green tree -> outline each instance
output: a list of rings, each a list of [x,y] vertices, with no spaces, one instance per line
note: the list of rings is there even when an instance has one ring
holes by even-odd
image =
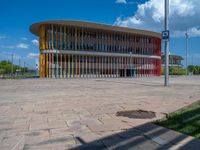
[[[200,66],[195,65],[197,66],[191,65],[189,66],[188,67],[188,71],[194,74],[195,75],[200,75]]]

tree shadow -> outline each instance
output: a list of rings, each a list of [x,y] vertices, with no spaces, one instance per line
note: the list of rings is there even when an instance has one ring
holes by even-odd
[[[145,123],[147,124],[140,125],[130,129],[101,138],[87,143],[80,137],[75,137],[77,142],[81,145],[76,147],[75,147],[70,150],[103,150],[112,149],[117,150],[117,149],[121,150],[125,150],[129,149],[138,150],[144,149],[145,150],[157,150],[174,149],[199,150],[200,144],[200,140],[198,139],[192,138],[191,137],[189,141],[187,141],[188,137],[187,135],[176,132],[159,126],[151,123]],[[182,146],[176,147],[179,142]]]
[[[106,150],[110,149],[117,150],[117,149],[122,150],[126,150],[130,149],[137,150],[164,150],[169,149],[192,150],[200,150],[200,139],[193,138],[185,134],[182,134],[178,132],[168,129],[152,123],[144,123],[146,124],[139,125],[129,129],[127,129],[117,133],[113,133],[112,135],[102,137],[98,139],[88,142],[85,141],[84,136],[80,136],[74,137],[78,145],[70,150]],[[178,115],[173,118],[167,118],[172,120],[171,124],[178,124],[173,128],[179,130],[185,129],[185,124],[191,124],[197,128],[189,133],[195,135],[200,133],[200,128],[199,124],[193,124],[196,120],[200,120],[200,116],[197,114],[200,114],[200,108],[196,108],[194,109],[190,109]],[[40,145],[38,146],[44,145],[60,143],[67,143],[67,141],[71,141],[71,138],[63,137],[59,138],[54,138],[50,140],[41,142],[36,145]],[[102,132],[99,132],[100,135],[103,135]]]

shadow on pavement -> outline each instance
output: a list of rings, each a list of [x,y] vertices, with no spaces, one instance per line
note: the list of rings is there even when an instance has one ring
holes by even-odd
[[[84,141],[85,140],[79,137],[75,137],[77,142],[81,145],[71,149],[72,150],[99,150],[114,149],[125,150],[129,149],[138,150],[161,150],[172,149],[195,150],[199,150],[200,144],[200,140],[198,139],[193,138],[189,137],[186,135],[164,128],[151,123],[147,123],[130,129],[125,130],[125,131],[108,136],[102,138],[97,140],[92,141],[88,143]]]

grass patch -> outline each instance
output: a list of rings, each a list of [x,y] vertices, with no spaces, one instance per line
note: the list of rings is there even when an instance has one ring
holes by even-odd
[[[200,139],[200,101],[199,101],[197,102],[196,102],[175,112],[169,114],[167,118],[168,119],[164,119],[156,121],[155,124],[171,129],[185,134],[190,135],[192,136]]]

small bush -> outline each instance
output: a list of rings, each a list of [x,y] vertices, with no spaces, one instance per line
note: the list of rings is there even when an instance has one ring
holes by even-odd
[[[181,67],[169,67],[169,75],[186,75],[186,69],[184,69]],[[162,70],[162,75],[166,74],[165,73],[165,69],[163,66],[162,68],[161,72]]]

